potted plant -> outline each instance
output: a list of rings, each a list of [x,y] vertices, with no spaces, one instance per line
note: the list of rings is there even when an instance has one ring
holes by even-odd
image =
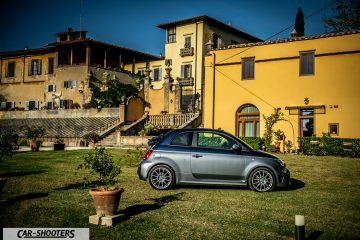
[[[27,128],[29,129],[25,130],[25,137],[28,139],[31,150],[32,151],[39,151],[39,148],[41,143],[40,138],[44,136],[45,132],[45,129],[43,128]]]
[[[285,136],[283,131],[279,129],[278,130],[274,132],[275,140],[276,140],[275,144],[276,152],[280,152],[281,145],[281,141],[284,140]]]
[[[58,135],[55,136],[54,151],[60,150],[64,150],[65,149],[65,145],[64,141],[62,137]]]
[[[91,132],[86,134],[82,137],[86,142],[91,143],[91,144],[94,148],[96,147],[96,143],[101,139],[99,135],[98,134],[94,132]]]
[[[102,186],[95,188],[91,189],[89,192],[92,197],[96,211],[96,216],[111,216],[116,215],[121,196],[124,190],[123,188],[119,188],[114,186],[115,182],[115,177],[120,174],[120,167],[116,165],[111,154],[108,153],[105,148],[96,148],[86,155],[84,159],[84,163],[78,166],[78,169],[84,169],[89,170],[91,175],[94,175]],[[86,185],[91,183],[88,178],[84,178]]]

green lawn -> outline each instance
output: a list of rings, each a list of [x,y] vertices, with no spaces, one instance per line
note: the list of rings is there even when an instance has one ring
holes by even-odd
[[[282,156],[290,170],[296,185],[287,190],[281,190],[269,193],[257,193],[244,188],[208,187],[181,187],[168,191],[154,191],[147,182],[138,180],[136,172],[137,160],[133,159],[131,164],[126,156],[127,151],[112,149],[111,153],[122,159],[122,173],[118,179],[118,185],[125,189],[118,209],[127,216],[126,220],[112,228],[88,225],[88,216],[95,213],[88,190],[82,187],[82,173],[75,175],[77,166],[81,163],[86,151],[67,151],[28,153],[19,153],[0,162],[0,175],[6,175],[8,180],[0,197],[0,227],[81,227],[90,228],[91,239],[294,239],[294,214],[305,214],[306,226],[306,236],[310,239],[360,239],[360,159],[287,155]]]

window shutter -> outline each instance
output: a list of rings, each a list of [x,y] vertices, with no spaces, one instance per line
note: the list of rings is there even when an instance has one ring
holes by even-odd
[[[192,65],[189,65],[189,72],[188,76],[191,77],[192,77]]]
[[[6,108],[6,102],[1,102],[1,108],[4,109]]]
[[[11,109],[14,109],[15,107],[15,101],[11,102]]]
[[[32,74],[32,62],[31,60],[28,64],[28,76],[31,76]]]
[[[64,88],[67,88],[67,81],[64,81]]]
[[[56,92],[56,85],[54,83],[53,88],[53,92]]]
[[[39,101],[35,101],[35,108],[38,109],[39,107]]]
[[[75,88],[76,86],[76,80],[72,80],[71,83],[71,88]]]
[[[25,110],[29,110],[29,101],[25,101]]]
[[[181,73],[180,77],[183,78],[184,78],[184,65],[181,65]]]
[[[60,107],[61,109],[64,105],[64,100],[60,100]]]
[[[5,66],[5,77],[8,77],[9,76],[8,67],[8,62]]]
[[[159,68],[159,75],[158,80],[162,80],[162,68]]]
[[[38,65],[37,74],[40,75],[41,75],[42,64],[42,60],[36,60],[38,61]]]

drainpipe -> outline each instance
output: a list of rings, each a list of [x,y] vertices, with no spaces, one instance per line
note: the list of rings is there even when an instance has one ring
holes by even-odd
[[[213,92],[212,96],[213,94],[213,99],[212,114],[212,127],[214,130],[214,124],[215,118],[214,120],[215,114],[215,66],[216,56],[214,52],[213,55]]]

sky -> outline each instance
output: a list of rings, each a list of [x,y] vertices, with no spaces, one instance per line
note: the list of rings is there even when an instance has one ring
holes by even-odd
[[[297,9],[301,6],[305,18],[327,5],[333,2],[333,0],[211,0],[131,0],[38,0],[34,1],[24,0],[1,0],[0,11],[0,52],[22,50],[27,45],[30,49],[43,47],[48,43],[54,42],[56,33],[66,31],[69,26],[76,30],[87,30],[89,38],[157,55],[163,54],[165,46],[165,31],[155,26],[163,23],[203,15],[207,15],[228,24],[240,30],[262,39],[266,39],[295,23]],[[325,33],[325,28],[322,18],[331,14],[333,5],[305,20],[305,35],[313,35]],[[272,38],[276,39],[290,37],[291,28],[283,33]]]

